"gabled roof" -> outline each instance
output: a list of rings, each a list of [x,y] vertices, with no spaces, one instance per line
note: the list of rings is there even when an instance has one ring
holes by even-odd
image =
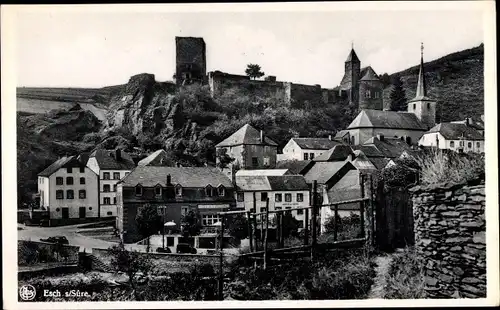
[[[437,125],[430,129],[427,133],[435,133],[439,132],[445,139],[450,140],[458,140],[462,139],[473,140],[484,140],[483,136],[480,132],[473,128],[464,124],[458,123],[442,123]]]
[[[337,132],[335,136],[335,138],[342,138],[350,133],[349,132],[348,130],[341,130]]]
[[[361,79],[363,82],[363,80],[370,81],[378,81],[380,80],[375,72],[371,66],[368,66],[366,69],[364,74]]]
[[[372,157],[374,158],[370,158],[370,160],[375,167],[379,170],[385,168],[390,161],[391,160],[383,157]]]
[[[358,170],[377,170],[377,169],[374,165],[368,158],[361,150],[356,150],[354,151],[355,159],[352,163]]]
[[[236,177],[241,176],[280,176],[284,175],[293,174],[287,169],[257,169],[255,170],[238,170],[236,173]]]
[[[299,175],[284,175],[282,176],[244,176],[236,177],[236,183],[239,190],[248,191],[295,191],[293,190],[299,191],[308,190],[309,188],[303,176]]]
[[[341,144],[339,144],[318,156],[314,158],[315,163],[316,162],[335,161],[342,161],[348,158],[348,157],[353,151],[351,147],[347,145]]]
[[[277,170],[278,169],[285,169],[289,170],[292,174],[300,174],[302,175],[311,168],[314,164],[314,162],[309,160],[285,160],[283,161],[278,161],[276,165]]]
[[[477,130],[484,130],[484,122],[482,121],[476,121],[472,119],[468,119],[457,121],[451,121],[450,123],[464,124]]]
[[[249,124],[246,124],[237,131],[223,141],[216,145],[216,147],[221,147],[241,145],[243,144],[248,145],[262,145],[277,146],[277,143],[265,136],[264,137],[264,141],[261,141],[260,132]]]
[[[101,170],[130,170],[134,168],[135,164],[131,156],[127,153],[122,150],[120,151],[121,155],[121,159],[116,158],[117,154],[116,150],[97,149],[89,156],[95,158]]]
[[[293,138],[290,140],[292,140],[302,149],[323,150],[327,150],[341,143],[337,141],[330,140],[329,138]]]
[[[331,161],[329,162],[316,162],[311,168],[304,176],[305,179],[308,184],[312,184],[315,179],[318,184],[325,184],[343,167],[350,162],[340,161]]]
[[[328,198],[328,203],[331,204],[337,202],[348,200],[357,199],[362,197],[357,171],[350,171],[343,177],[345,182],[342,182],[343,186],[338,185],[334,188],[330,188],[327,192]],[[359,210],[359,204],[354,204],[339,205],[339,210],[349,210],[353,209],[355,210]]]
[[[145,187],[153,187],[159,184],[166,187],[167,175],[171,175],[171,183],[175,185],[179,184],[183,187],[192,188],[203,188],[210,184],[211,186],[216,187],[220,185],[220,184],[228,188],[232,188],[233,186],[231,180],[223,173],[219,169],[211,167],[177,167],[155,166],[139,166],[130,172],[121,182],[123,186],[134,187],[139,184]]]
[[[384,157],[384,154],[377,149],[374,145],[354,145],[352,146],[353,150],[357,150],[362,151],[364,155],[371,159],[373,157]]]
[[[85,167],[87,163],[88,158],[88,154],[84,153],[76,156],[66,156],[61,158],[57,160],[37,175],[44,177],[48,177],[57,171],[62,168],[79,167]]]
[[[385,136],[382,141],[378,137],[373,137],[362,144],[367,145],[372,145],[386,157],[389,158],[394,158],[398,157],[405,151],[412,151],[412,147],[405,142],[400,139],[386,138]]]
[[[166,151],[162,149],[161,149],[152,153],[138,162],[138,166],[174,166],[175,164],[169,159]]]
[[[383,128],[404,129],[425,131],[426,127],[419,120],[414,113],[390,111],[384,111],[368,109],[363,109],[351,123],[347,129],[364,128]]]

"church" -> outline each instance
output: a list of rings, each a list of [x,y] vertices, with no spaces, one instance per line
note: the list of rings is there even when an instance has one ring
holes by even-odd
[[[350,97],[355,104],[358,99],[360,111],[356,118],[352,121],[348,128],[337,133],[336,138],[352,145],[360,145],[373,137],[379,136],[391,139],[401,139],[409,144],[416,145],[423,134],[436,124],[436,101],[428,97],[424,68],[423,55],[423,44],[421,50],[421,58],[416,96],[407,102],[407,111],[384,111],[382,101],[382,84],[380,80],[375,80],[376,76],[370,66],[365,69],[363,77],[358,81],[359,77],[363,71],[359,69],[359,61],[353,49],[346,63],[346,73],[342,82]]]

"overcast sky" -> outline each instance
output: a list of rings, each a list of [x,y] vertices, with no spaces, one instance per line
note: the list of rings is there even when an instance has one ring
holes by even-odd
[[[186,12],[182,13],[158,12],[122,12],[118,11],[88,12],[60,12],[55,9],[33,12],[20,12],[17,16],[16,28],[17,86],[79,87],[98,87],[126,83],[130,76],[145,72],[155,74],[158,81],[171,80],[175,66],[175,36],[190,36],[203,37],[207,47],[207,71],[218,70],[242,75],[248,63],[259,63],[266,74],[277,76],[277,80],[309,84],[320,84],[324,87],[333,87],[339,84],[343,74],[345,61],[353,42],[362,66],[371,65],[378,74],[396,72],[418,64],[420,55],[420,42],[424,42],[424,59],[429,61],[450,53],[476,46],[483,42],[483,23],[482,12],[477,10],[430,10],[366,11],[247,12]],[[458,7],[461,2],[453,2]]]

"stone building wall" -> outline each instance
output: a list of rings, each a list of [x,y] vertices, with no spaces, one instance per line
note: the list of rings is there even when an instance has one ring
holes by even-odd
[[[480,180],[473,183],[454,185],[449,184],[441,186],[425,187],[418,186],[411,189],[413,205],[415,236],[417,250],[426,264],[424,268],[426,294],[431,298],[486,298],[486,254],[485,231],[485,191],[484,180]]]

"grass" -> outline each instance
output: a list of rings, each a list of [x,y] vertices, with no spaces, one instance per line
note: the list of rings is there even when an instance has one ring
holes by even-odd
[[[403,252],[394,254],[391,267],[386,277],[386,286],[384,290],[384,298],[389,299],[415,299],[424,298],[424,275],[423,273],[424,263],[417,254],[413,247],[406,247]]]

